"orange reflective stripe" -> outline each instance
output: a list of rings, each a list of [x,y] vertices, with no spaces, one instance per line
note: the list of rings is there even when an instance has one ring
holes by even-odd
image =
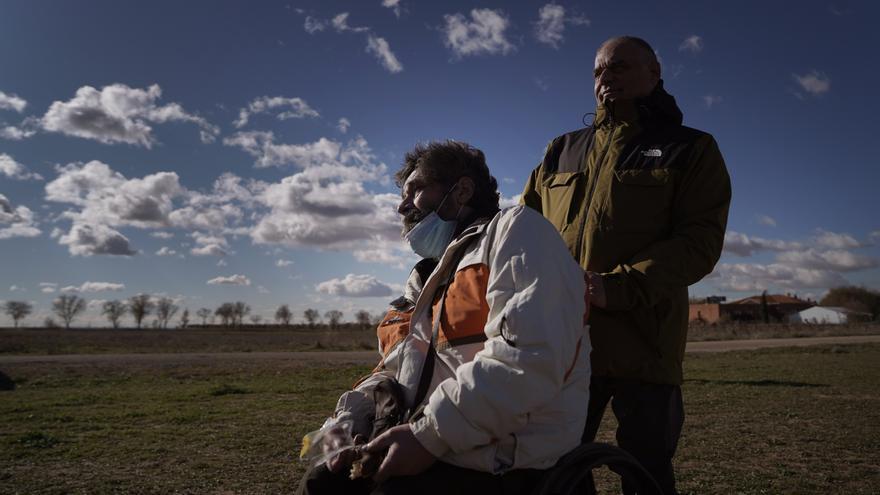
[[[564,382],[567,381],[570,375],[573,371],[576,364],[578,360],[582,341],[583,337],[579,338],[577,343],[574,357],[572,362],[570,366],[566,372],[564,376]]]
[[[448,289],[441,318],[438,339],[436,344],[439,349],[451,346],[485,340],[484,328],[489,314],[489,307],[485,297],[488,285],[489,269],[486,264],[472,264],[457,271]],[[435,315],[438,308],[440,295],[438,290],[431,313]]]

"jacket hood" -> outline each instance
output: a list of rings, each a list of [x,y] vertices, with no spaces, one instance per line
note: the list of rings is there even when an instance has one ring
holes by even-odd
[[[681,125],[683,120],[683,114],[677,105],[674,97],[664,90],[662,78],[651,93],[644,97],[631,100],[620,100],[608,103],[598,104],[594,125],[599,126],[618,121],[637,121],[642,125],[647,127],[658,125]]]

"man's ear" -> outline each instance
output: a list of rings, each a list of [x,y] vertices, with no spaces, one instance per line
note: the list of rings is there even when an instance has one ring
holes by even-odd
[[[475,192],[475,182],[469,177],[465,176],[458,179],[457,186],[453,192],[454,197],[456,202],[459,207],[466,205],[472,198]]]

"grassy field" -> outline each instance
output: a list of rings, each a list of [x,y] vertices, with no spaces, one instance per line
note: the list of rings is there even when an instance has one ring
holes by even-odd
[[[339,394],[368,368],[339,362],[307,367],[289,362],[251,362],[219,362],[211,365],[81,364],[20,364],[0,366],[0,371],[15,383],[15,391],[0,391],[0,493],[284,493],[293,490],[303,470],[295,458],[301,436],[319,425]],[[687,418],[677,462],[681,490],[693,494],[834,493],[877,494],[880,480],[880,345],[856,345],[688,355],[684,388]],[[613,421],[606,417],[599,439],[611,440]],[[615,493],[611,479],[600,477],[605,493]]]
[[[31,354],[40,355],[63,354],[128,353],[219,352],[298,351],[323,350],[372,350],[376,348],[375,333],[371,330],[348,328],[337,330],[297,328],[285,329],[270,327],[227,329],[213,327],[163,330],[147,329],[73,329],[69,330],[36,328],[18,329],[0,329],[0,354]],[[689,341],[752,339],[819,336],[880,334],[880,324],[835,325],[737,324],[694,326],[689,329]]]

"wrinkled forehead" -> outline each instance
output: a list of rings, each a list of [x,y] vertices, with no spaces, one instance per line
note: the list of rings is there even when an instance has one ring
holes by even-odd
[[[421,166],[416,166],[412,173],[407,177],[401,188],[401,193],[404,194],[408,191],[419,187],[423,187],[430,184],[433,181],[426,175]]]

